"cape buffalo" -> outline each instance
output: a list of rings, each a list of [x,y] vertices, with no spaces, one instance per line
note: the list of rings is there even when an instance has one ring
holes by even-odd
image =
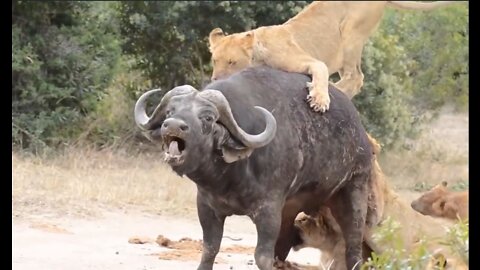
[[[256,226],[258,237],[254,256],[257,265],[261,270],[272,269],[275,257],[285,261],[291,247],[300,240],[293,221],[299,212],[314,213],[322,205],[328,206],[341,228],[346,242],[346,264],[349,269],[360,267],[362,255],[362,241],[367,209],[367,185],[370,178],[373,154],[368,138],[355,107],[346,95],[330,85],[329,93],[332,103],[329,111],[323,114],[312,111],[305,100],[306,84],[311,79],[304,75],[280,71],[263,66],[246,69],[223,80],[213,82],[200,91],[188,85],[177,87],[166,93],[150,117],[145,113],[146,98],[161,90],[152,90],[145,93],[138,99],[135,108],[135,121],[149,138],[165,148],[165,160],[178,175],[185,175],[197,185],[197,210],[203,233],[203,251],[199,269],[211,269],[221,243],[225,218],[231,215],[248,215]]]

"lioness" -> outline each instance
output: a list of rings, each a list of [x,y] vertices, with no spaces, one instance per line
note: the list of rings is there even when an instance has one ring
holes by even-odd
[[[469,191],[458,192],[450,191],[447,186],[448,184],[445,180],[441,184],[437,185],[430,190],[421,195],[418,199],[412,201],[411,206],[414,210],[423,214],[438,217],[442,217],[454,220],[462,219],[463,220],[468,219],[469,215],[468,209],[469,199],[468,197]]]
[[[334,85],[351,98],[359,92],[363,84],[364,75],[361,70],[361,56],[364,45],[368,38],[377,27],[387,6],[403,9],[424,10],[431,10],[451,3],[456,1],[439,1],[431,3],[425,3],[409,1],[317,1],[312,3],[295,16],[283,24],[279,25],[260,27],[253,30],[226,36],[221,28],[214,28],[209,35],[209,45],[212,56],[213,69],[212,80],[226,76],[252,65],[263,64],[290,72],[296,72],[312,75],[312,82],[308,85],[310,92],[307,99],[314,110],[324,112],[329,109],[330,99],[328,92],[328,83],[329,75],[338,72],[341,79]]]
[[[465,263],[459,258],[450,252],[449,248],[443,245],[441,241],[446,234],[446,228],[454,223],[444,219],[437,219],[419,214],[409,207],[389,186],[386,181],[377,161],[375,160],[372,174],[374,177],[373,187],[371,186],[371,193],[376,195],[370,203],[376,203],[376,207],[369,206],[369,210],[376,209],[377,219],[371,219],[375,224],[368,224],[365,229],[364,250],[364,261],[369,257],[368,251],[373,251],[378,254],[391,247],[384,243],[378,243],[372,234],[389,217],[400,224],[399,233],[404,245],[404,248],[408,251],[413,249],[419,244],[419,240],[424,236],[428,237],[427,249],[436,255],[432,258],[432,262],[441,261],[439,258],[446,258],[446,262],[445,269],[468,269]],[[302,213],[296,218],[295,225],[299,230],[300,236],[303,242],[299,245],[295,246],[294,251],[305,247],[312,247],[320,249],[322,252],[321,262],[323,266],[328,266],[333,270],[347,270],[344,262],[345,252],[345,247],[343,235],[340,228],[327,207],[323,207],[315,216],[309,216]],[[435,267],[434,263],[431,263],[429,267]]]

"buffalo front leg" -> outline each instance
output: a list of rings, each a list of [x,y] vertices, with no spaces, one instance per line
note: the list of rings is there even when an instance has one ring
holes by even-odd
[[[199,220],[202,228],[203,234],[203,247],[201,260],[200,264],[197,269],[200,270],[212,270],[215,258],[219,251],[223,234],[223,230],[225,218],[225,216],[218,216],[207,204],[202,201],[201,196],[197,194],[197,208]]]
[[[254,256],[256,264],[260,270],[273,270],[274,256],[274,252],[275,246],[280,229],[281,217],[281,206],[263,206],[262,208],[257,210],[257,212],[253,215],[251,217],[256,226],[257,232],[257,243]]]
[[[347,269],[360,269],[362,264],[362,251],[363,235],[366,222],[367,206],[368,197],[367,188],[367,180],[369,176],[369,172],[364,173],[359,173],[352,176],[351,182],[341,189],[332,197],[331,204],[332,214],[341,228],[345,242],[345,257]]]

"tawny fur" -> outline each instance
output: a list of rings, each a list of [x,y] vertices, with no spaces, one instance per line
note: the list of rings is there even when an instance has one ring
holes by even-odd
[[[458,192],[450,191],[447,186],[447,182],[444,181],[423,194],[416,200],[412,201],[411,206],[413,209],[425,215],[436,217],[441,217],[451,219],[451,220],[468,219],[469,215],[468,209],[469,205],[468,191]]]
[[[376,222],[365,228],[365,245],[378,254],[389,248],[385,243],[379,244],[372,235],[378,226],[389,217],[400,224],[399,233],[407,251],[412,250],[419,244],[419,240],[423,237],[428,237],[427,246],[428,250],[438,257],[442,256],[447,258],[447,264],[445,269],[468,269],[465,263],[457,256],[453,254],[449,248],[441,244],[441,240],[446,234],[446,230],[454,223],[449,220],[434,218],[423,215],[415,211],[394,192],[387,183],[379,165],[375,158],[373,172],[373,181],[371,187],[372,201],[369,201],[369,211],[374,211],[378,219],[369,219]],[[321,262],[323,266],[327,266],[333,261],[331,270],[346,270],[344,261],[345,255],[345,246],[342,232],[330,212],[328,208],[324,207],[319,211],[317,216],[309,216],[303,213],[299,214],[295,222],[295,226],[300,229],[300,234],[305,243],[295,247],[296,250],[306,247],[312,247],[320,249],[322,252]],[[426,269],[433,269],[433,265],[436,259],[432,257],[432,261]]]
[[[387,6],[400,9],[425,10],[430,10],[447,5],[456,1],[438,1],[430,3],[410,1],[315,1],[291,19],[280,25],[260,27],[256,29],[226,36],[220,28],[213,29],[209,36],[210,50],[212,54],[213,71],[212,79],[224,77],[249,66],[263,64],[290,72],[304,73],[312,76],[312,82],[309,86],[310,90],[308,99],[312,108],[316,111],[325,111],[329,109],[330,99],[328,93],[328,79],[331,74],[338,72],[341,79],[334,85],[351,98],[359,92],[363,84],[364,75],[361,70],[361,54],[368,37],[372,34],[379,24]]]

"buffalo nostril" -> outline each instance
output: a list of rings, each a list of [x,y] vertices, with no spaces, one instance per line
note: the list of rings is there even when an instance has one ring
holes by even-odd
[[[180,129],[183,131],[187,131],[188,130],[188,126],[186,124],[182,124],[181,126],[180,124]]]

